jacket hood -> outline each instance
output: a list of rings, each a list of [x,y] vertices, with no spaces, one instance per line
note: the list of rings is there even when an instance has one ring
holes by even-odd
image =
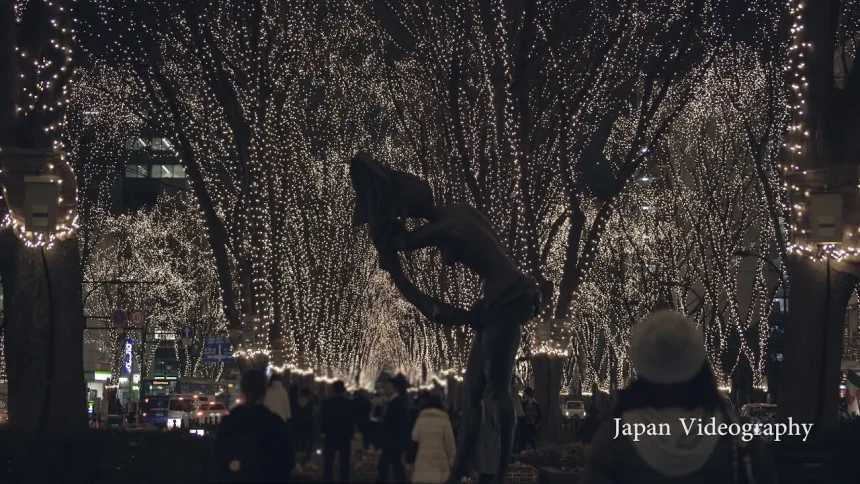
[[[685,409],[678,407],[660,409],[648,408],[629,411],[622,414],[622,423],[627,424],[644,424],[649,428],[661,429],[660,424],[668,424],[670,432],[658,432],[664,435],[640,435],[638,441],[634,441],[632,436],[627,436],[639,456],[652,468],[667,477],[676,477],[689,475],[701,469],[712,455],[720,438],[719,435],[700,434],[698,425],[691,425],[701,419],[703,424],[710,423],[715,417],[717,426],[725,420],[719,412],[714,415],[701,408]],[[684,424],[691,430],[687,435]]]
[[[449,418],[447,414],[443,410],[434,408],[428,408],[423,410],[419,414],[419,418],[445,418],[445,419]]]
[[[275,387],[284,388],[283,384],[284,383],[278,380],[274,380],[276,381],[272,381],[270,385],[271,387]]]

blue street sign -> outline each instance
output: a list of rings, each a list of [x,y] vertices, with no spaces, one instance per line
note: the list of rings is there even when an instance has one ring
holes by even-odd
[[[113,323],[117,328],[121,328],[125,326],[128,320],[128,313],[124,310],[116,310],[113,314],[111,319]]]
[[[180,335],[182,339],[193,339],[195,332],[194,334],[194,329],[190,327],[185,327],[180,330]]]
[[[233,355],[232,346],[228,337],[224,336],[205,338],[202,356],[203,362],[224,362],[233,361]]]

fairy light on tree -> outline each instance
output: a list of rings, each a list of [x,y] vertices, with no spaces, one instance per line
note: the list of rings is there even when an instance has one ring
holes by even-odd
[[[300,2],[233,2],[180,4],[158,0],[94,3],[85,18],[90,36],[84,41],[89,59],[96,69],[112,68],[119,80],[103,84],[107,96],[128,102],[134,112],[146,112],[145,125],[171,139],[203,217],[218,272],[224,308],[231,330],[241,330],[244,321],[252,321],[253,343],[234,336],[238,357],[272,359],[276,365],[289,365],[306,356],[318,367],[345,357],[338,346],[363,324],[356,301],[364,296],[367,254],[349,226],[349,189],[343,163],[362,145],[374,146],[360,122],[370,111],[370,84],[354,72],[367,71],[359,17],[350,13],[348,5],[313,6]],[[231,278],[231,260],[236,262],[238,277]]]
[[[0,43],[0,62],[4,67],[0,77],[0,241],[0,273],[4,294],[4,343],[9,391],[10,424],[18,428],[21,445],[28,446],[43,435],[71,435],[86,427],[83,375],[80,370],[84,319],[80,299],[81,272],[77,241],[75,237],[77,198],[75,176],[63,152],[65,148],[60,140],[68,84],[73,75],[72,46],[75,39],[67,2],[60,0],[20,0],[15,2],[3,2],[0,8],[0,28],[4,33]],[[26,200],[27,189],[36,180],[47,199],[38,205]],[[49,178],[57,187],[57,199],[47,188]],[[60,408],[46,402],[59,400],[70,403]],[[34,225],[45,220],[56,227],[39,227]],[[47,382],[43,385],[32,385],[33,381]]]
[[[515,6],[502,3],[411,1],[389,3],[386,8],[367,1],[367,9],[377,9],[378,26],[385,50],[395,51],[400,59],[389,61],[390,79],[384,86],[396,108],[397,126],[402,144],[413,149],[412,155],[395,161],[420,173],[429,165],[438,165],[434,170],[445,174],[447,199],[470,203],[487,214],[524,271],[538,280],[545,298],[544,318],[569,318],[582,284],[595,264],[598,247],[617,200],[689,98],[704,65],[708,63],[714,34],[711,11],[699,2],[662,1],[643,11],[627,5],[615,10],[606,1],[583,5],[533,2]],[[604,157],[604,148],[614,120],[621,110],[628,110],[635,121],[616,156]],[[550,280],[548,255],[557,244],[561,246],[558,276]],[[690,51],[693,37],[706,51]],[[549,408],[559,408],[556,403],[543,402]]]
[[[193,198],[188,194],[181,193],[174,196],[161,196],[153,208],[117,216],[108,215],[90,262],[84,270],[87,280],[158,281],[154,285],[106,285],[89,288],[93,292],[87,299],[87,313],[92,314],[111,314],[116,308],[137,309],[146,311],[148,331],[152,334],[159,333],[179,334],[182,327],[192,327],[196,331],[192,345],[196,351],[188,356],[184,376],[196,376],[203,372],[214,374],[213,365],[201,364],[202,341],[227,329],[227,321],[221,309],[219,288],[212,256],[205,239],[205,228],[199,213],[193,210]],[[151,367],[158,341],[152,341],[145,347],[134,329],[127,334],[136,341],[137,361],[142,362],[141,374],[146,374]],[[118,378],[121,365],[118,359],[122,349],[115,346],[120,339],[116,330],[112,328],[106,341],[114,343],[107,349],[113,356],[113,377]],[[181,348],[177,346],[176,350],[179,355]]]

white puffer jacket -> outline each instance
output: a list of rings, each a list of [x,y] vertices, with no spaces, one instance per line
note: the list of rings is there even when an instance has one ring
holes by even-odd
[[[273,381],[266,393],[264,400],[264,405],[271,411],[279,416],[285,421],[289,421],[291,418],[291,413],[290,402],[288,394],[281,381]]]
[[[431,408],[421,411],[412,432],[412,439],[419,444],[412,477],[412,483],[433,484],[446,482],[453,464],[456,450],[456,445],[451,424],[448,415],[440,409]]]

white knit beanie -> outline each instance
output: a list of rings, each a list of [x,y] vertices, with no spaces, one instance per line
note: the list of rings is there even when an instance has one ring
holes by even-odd
[[[632,362],[638,373],[645,380],[660,384],[682,383],[690,380],[699,372],[706,361],[703,333],[681,313],[669,310],[662,310],[653,313],[643,321],[633,327],[631,339],[631,356]]]

